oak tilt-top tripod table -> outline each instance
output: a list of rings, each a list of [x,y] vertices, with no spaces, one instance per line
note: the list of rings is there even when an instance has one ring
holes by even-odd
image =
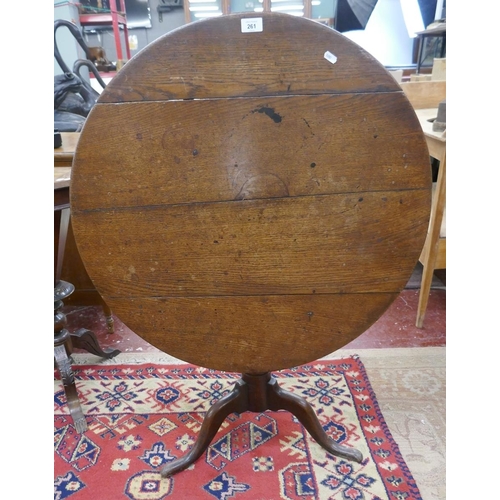
[[[319,444],[332,454],[360,462],[361,453],[328,437],[307,401],[280,388],[270,372],[311,362],[339,349],[361,334],[383,314],[406,284],[418,260],[428,228],[431,198],[431,168],[426,142],[413,108],[394,79],[372,56],[338,32],[313,21],[279,13],[224,15],[188,24],[157,39],[131,59],[106,87],[87,119],[76,150],[70,190],[74,234],[83,262],[99,293],[116,315],[131,329],[159,349],[188,362],[213,369],[243,373],[231,392],[208,410],[197,441],[190,452],[163,467],[162,476],[169,476],[187,467],[203,454],[229,413],[286,409],[295,415]]]

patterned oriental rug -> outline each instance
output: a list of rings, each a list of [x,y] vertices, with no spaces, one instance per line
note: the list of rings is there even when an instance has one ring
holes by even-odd
[[[169,478],[161,479],[160,472],[163,464],[185,454],[194,444],[206,411],[231,389],[240,374],[226,373],[184,364],[102,364],[73,366],[83,409],[89,428],[83,435],[77,434],[69,416],[61,381],[55,380],[54,413],[54,446],[55,500],[100,500],[129,499],[133,500],[190,499],[223,500],[296,500],[406,500],[423,498],[415,481],[384,419],[363,363],[356,354],[342,359],[325,360],[274,373],[281,387],[304,398],[311,404],[327,434],[338,443],[358,448],[365,458],[361,465],[331,455],[318,445],[291,414],[287,411],[232,414],[225,421],[205,454],[189,468]]]

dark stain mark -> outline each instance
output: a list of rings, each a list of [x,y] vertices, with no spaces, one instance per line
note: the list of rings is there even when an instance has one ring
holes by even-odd
[[[219,243],[218,240],[214,240],[213,242],[214,244],[218,244]]]
[[[276,123],[280,123],[282,120],[282,116],[275,112],[276,111],[272,108],[263,106],[252,111],[252,113],[262,113],[269,117],[270,118]]]
[[[363,200],[363,197],[361,197],[357,200],[360,202],[364,201]]]
[[[174,155],[174,160],[176,164],[179,164],[181,161],[179,157],[175,156]]]
[[[378,134],[374,134],[373,137],[374,138],[376,139],[378,136]]]
[[[312,162],[310,165],[311,168],[315,168],[316,167],[316,163]]]
[[[399,203],[402,204],[404,203],[402,198],[401,200],[400,198]]]
[[[198,154],[199,153],[197,149],[193,149],[193,153],[192,151],[193,156],[197,156]]]
[[[141,141],[143,137],[142,138],[142,133],[138,133],[137,132],[136,137],[139,141]]]
[[[291,84],[289,84],[287,88],[287,92],[289,92],[291,88]]]
[[[382,199],[381,197],[382,201],[386,202],[387,201],[387,197],[382,197]]]

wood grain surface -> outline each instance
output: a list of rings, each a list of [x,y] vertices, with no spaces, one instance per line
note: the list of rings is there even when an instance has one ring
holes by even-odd
[[[149,101],[173,99],[215,98],[335,93],[399,91],[399,87],[394,78],[368,53],[344,36],[330,28],[310,20],[301,20],[285,14],[259,14],[251,13],[219,17],[188,24],[154,41],[127,63],[125,72],[120,71],[103,93],[101,102]],[[263,17],[263,31],[259,33],[241,33],[241,20],[245,17]],[[327,51],[334,55],[337,59],[333,65],[324,56]]]
[[[343,347],[374,323],[403,289],[419,257],[427,231],[430,207],[431,175],[427,146],[413,108],[390,74],[365,51],[334,30],[308,20],[276,13],[263,15],[263,33],[241,33],[241,13],[189,24],[155,41],[126,64],[105,90],[88,118],[76,150],[71,183],[71,205],[75,237],[85,266],[100,294],[122,321],[151,344],[180,359],[210,368],[247,373],[262,373],[309,362]],[[334,65],[323,57],[326,49],[338,57]]]

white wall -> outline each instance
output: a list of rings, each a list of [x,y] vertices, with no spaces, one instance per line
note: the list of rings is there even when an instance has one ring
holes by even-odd
[[[353,31],[343,33],[343,34],[366,50],[385,66],[407,66],[412,65],[413,39],[409,37],[404,18],[400,0],[379,0],[369,20],[365,30]]]

